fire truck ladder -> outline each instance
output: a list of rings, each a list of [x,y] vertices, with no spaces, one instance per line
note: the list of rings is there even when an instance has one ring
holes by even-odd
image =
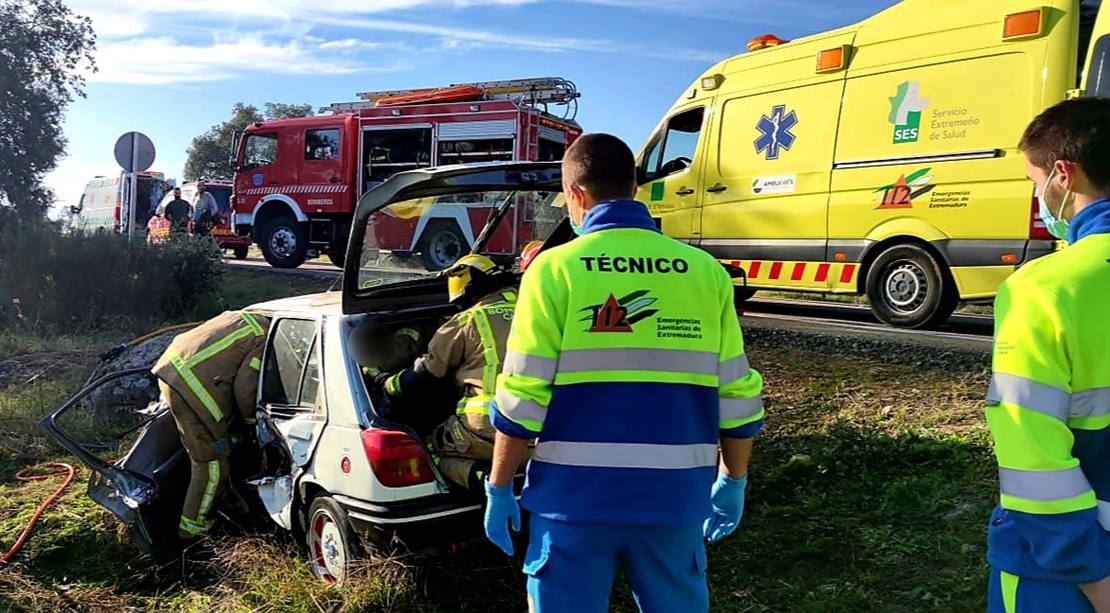
[[[483,100],[510,100],[518,104],[539,108],[550,115],[549,105],[566,107],[561,118],[568,121],[573,121],[577,114],[579,93],[573,82],[559,77],[550,77],[454,84],[446,87],[471,86],[484,90]],[[335,103],[320,109],[321,113],[339,114],[374,108],[378,100],[386,97],[435,91],[442,88],[425,88],[421,89],[366,92],[356,94],[362,101]]]

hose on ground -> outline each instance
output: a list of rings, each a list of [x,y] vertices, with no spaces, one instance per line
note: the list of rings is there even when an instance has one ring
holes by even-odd
[[[56,490],[40,505],[23,532],[12,547],[0,560],[0,565],[6,564],[25,544],[37,522],[48,507],[58,499],[75,478],[75,470],[71,465],[64,463],[45,463],[21,469],[15,476],[16,480],[20,482],[28,482],[41,481],[64,476],[65,478]],[[56,471],[37,474],[31,473],[53,467]]]

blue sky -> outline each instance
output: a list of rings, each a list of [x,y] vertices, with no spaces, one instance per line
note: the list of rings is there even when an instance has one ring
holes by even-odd
[[[75,204],[88,178],[119,172],[111,151],[116,138],[131,129],[150,135],[158,151],[154,169],[179,179],[191,138],[227,118],[234,103],[307,102],[317,106],[356,99],[355,92],[435,86],[474,81],[557,75],[574,81],[582,93],[578,120],[585,130],[615,133],[637,149],[678,95],[715,61],[742,52],[749,38],[766,33],[795,38],[852,23],[895,3],[890,0],[392,0],[69,0],[72,10],[92,17],[98,36],[98,73],[89,75],[86,98],[71,105],[64,125],[70,153],[48,179],[63,205]]]

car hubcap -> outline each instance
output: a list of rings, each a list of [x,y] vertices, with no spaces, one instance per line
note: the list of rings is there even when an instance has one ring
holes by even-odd
[[[334,583],[342,579],[346,563],[346,558],[339,525],[325,512],[319,512],[313,520],[310,535],[310,553],[312,557],[315,574],[329,583]]]
[[[919,308],[924,302],[928,292],[928,280],[923,270],[913,262],[899,262],[892,266],[885,285],[885,294],[889,306],[895,310],[904,313],[912,312]]]
[[[441,232],[431,241],[430,249],[433,259],[437,265],[445,268],[453,264],[462,254],[462,245],[457,236],[451,232]]]
[[[288,257],[296,250],[296,237],[291,229],[283,227],[272,233],[270,240],[270,247],[272,252],[280,257]]]

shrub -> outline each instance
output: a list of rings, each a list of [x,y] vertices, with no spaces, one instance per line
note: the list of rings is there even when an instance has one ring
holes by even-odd
[[[224,269],[220,252],[211,240],[192,241],[185,237],[160,245],[149,245],[140,234],[131,239],[108,232],[63,233],[58,226],[45,222],[19,222],[9,217],[0,217],[0,329],[14,329],[38,335],[110,330],[132,332],[147,330],[152,324],[176,320],[189,315],[216,293]]]

